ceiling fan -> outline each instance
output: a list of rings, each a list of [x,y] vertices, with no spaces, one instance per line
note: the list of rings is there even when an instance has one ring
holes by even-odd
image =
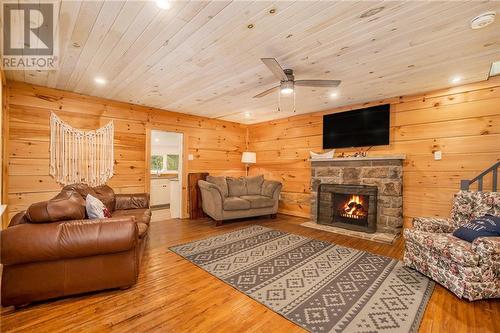
[[[280,80],[280,84],[276,86],[258,94],[253,97],[256,98],[260,98],[269,94],[279,89],[282,94],[290,94],[294,92],[295,86],[322,87],[336,87],[342,82],[339,80],[295,80],[294,73],[292,69],[282,69],[278,62],[275,58],[261,58],[262,61],[275,76]]]

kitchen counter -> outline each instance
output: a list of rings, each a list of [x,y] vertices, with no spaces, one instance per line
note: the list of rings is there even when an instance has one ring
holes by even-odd
[[[151,179],[165,179],[174,180],[178,180],[178,174],[161,174],[159,175],[155,174],[151,174]]]

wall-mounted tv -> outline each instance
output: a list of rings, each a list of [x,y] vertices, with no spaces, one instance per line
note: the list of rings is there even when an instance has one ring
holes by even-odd
[[[361,147],[368,146],[389,145],[390,121],[390,104],[386,104],[377,106],[332,114],[324,115],[323,120],[323,149],[332,148]]]

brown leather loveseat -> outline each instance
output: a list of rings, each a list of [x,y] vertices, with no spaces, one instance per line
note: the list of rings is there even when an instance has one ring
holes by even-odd
[[[138,275],[140,261],[146,240],[151,214],[148,194],[115,194],[111,188],[107,185],[92,188],[84,184],[72,184],[64,187],[58,195],[50,200],[33,204],[26,210],[15,215],[11,220],[8,228],[0,232],[0,259],[3,266],[1,289],[1,306],[17,306],[36,301],[93,291],[114,288],[126,288],[136,283]],[[91,220],[87,218],[85,207],[85,199],[88,193],[101,200],[112,214],[111,218]]]

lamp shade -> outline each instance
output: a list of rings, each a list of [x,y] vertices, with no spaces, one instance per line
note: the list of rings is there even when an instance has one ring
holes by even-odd
[[[254,152],[243,152],[241,161],[242,163],[251,164],[256,163],[256,153]]]

